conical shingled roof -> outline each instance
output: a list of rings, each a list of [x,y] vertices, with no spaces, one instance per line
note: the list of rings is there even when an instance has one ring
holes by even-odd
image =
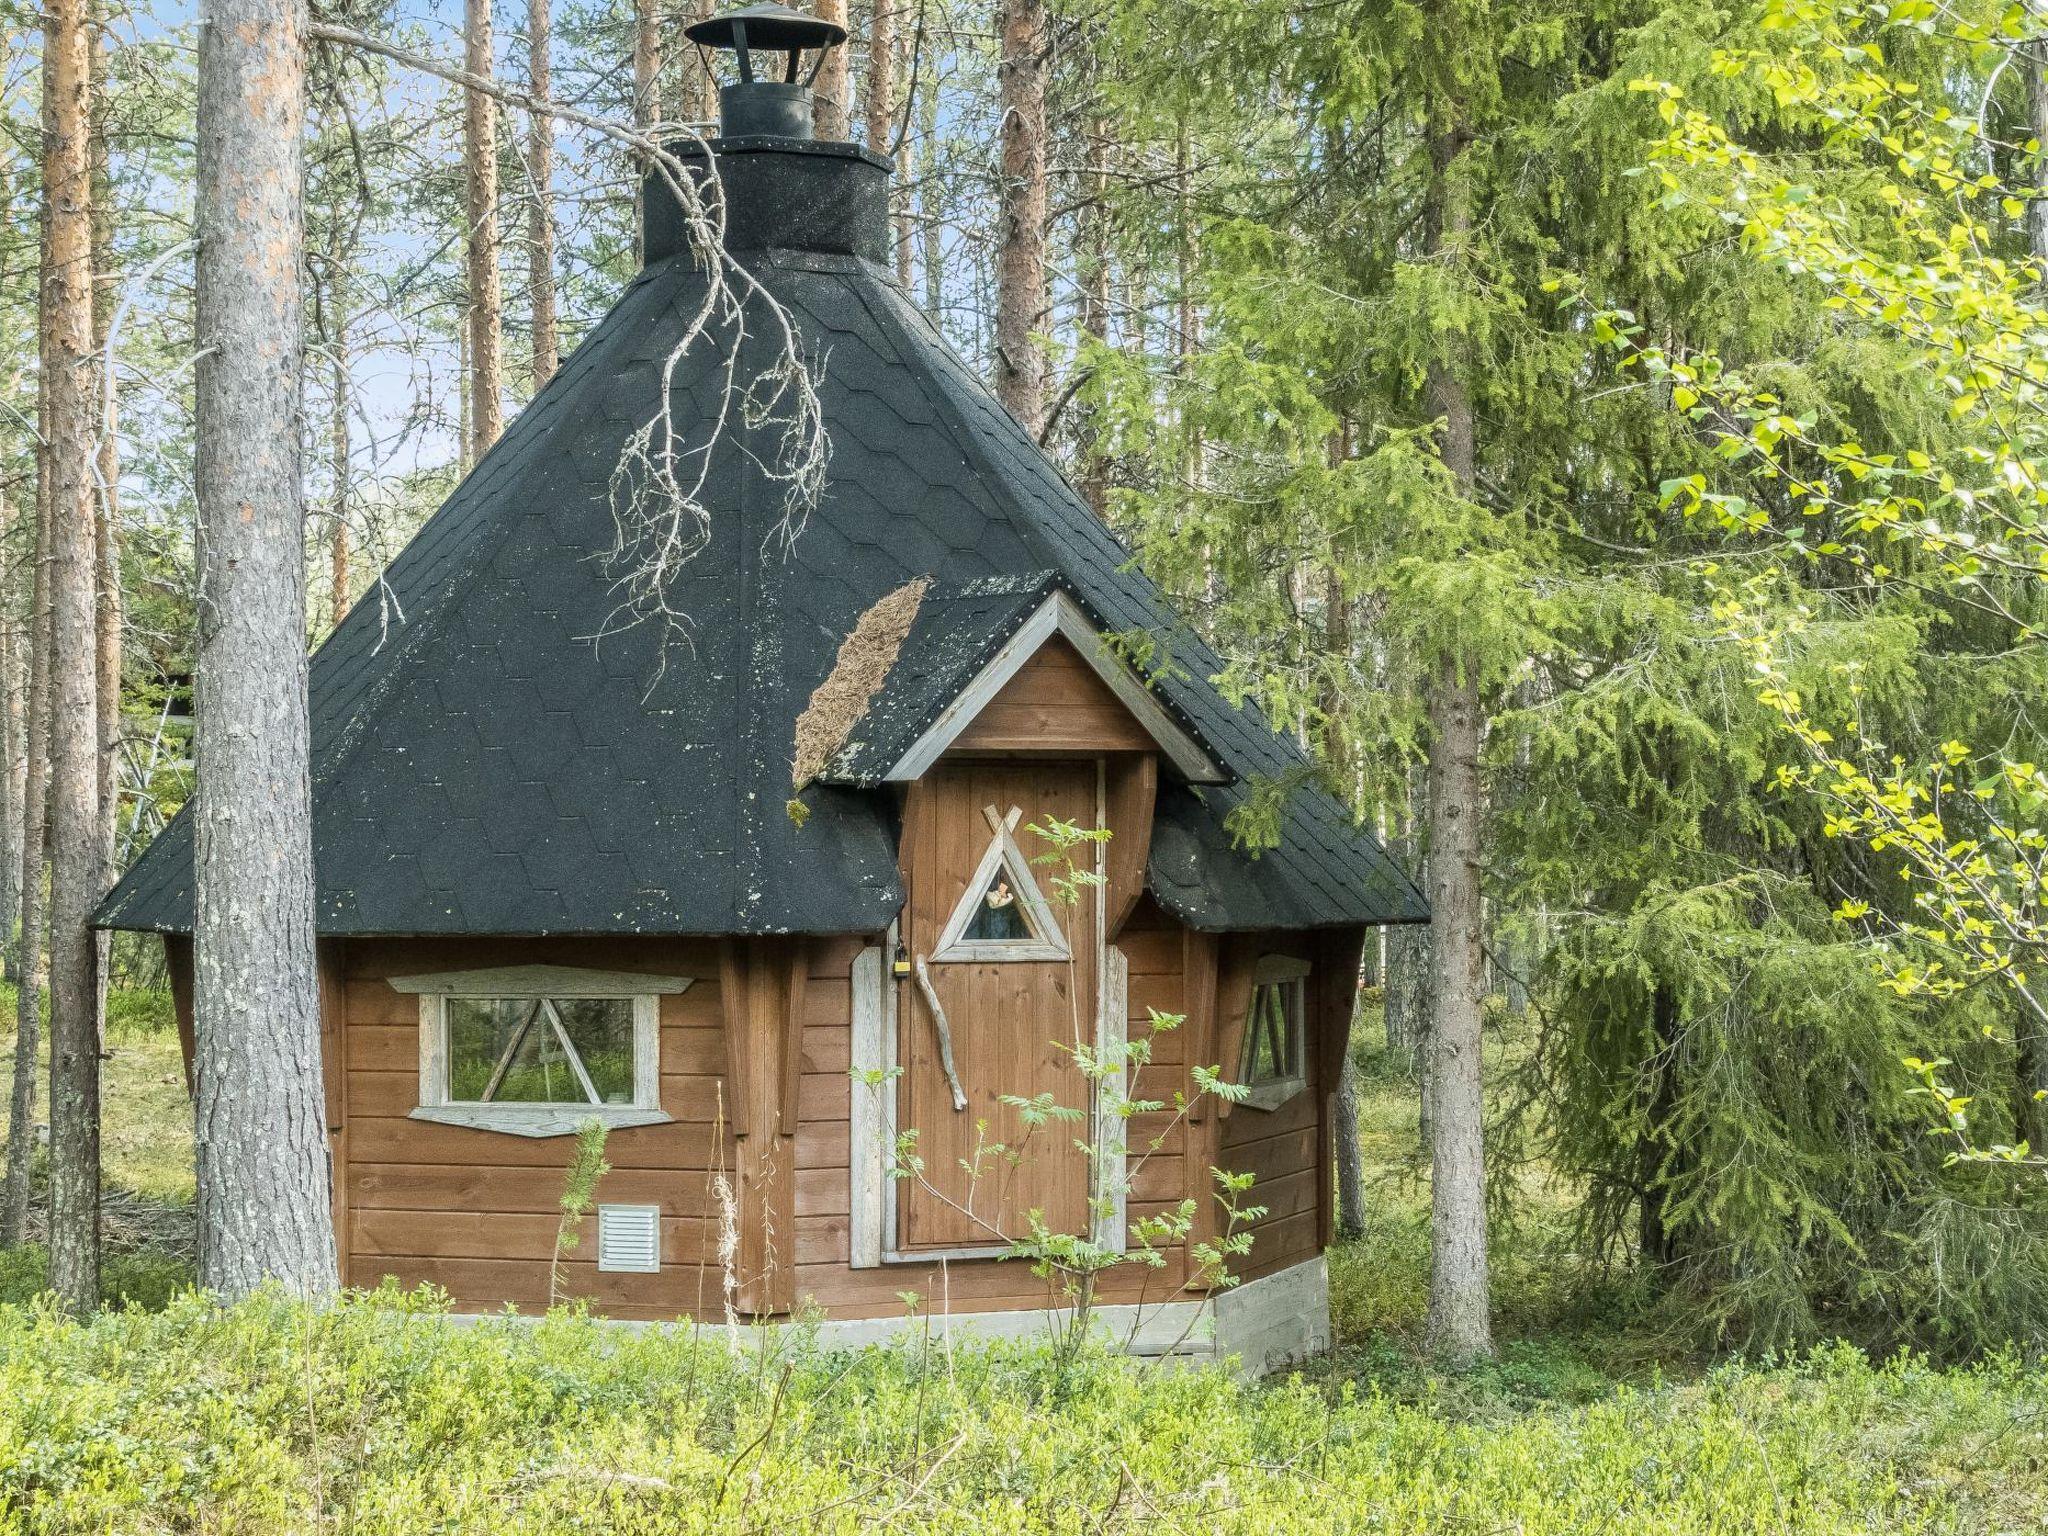
[[[1162,634],[1177,671],[1153,686],[1234,779],[1224,786],[1162,784],[1148,884],[1164,907],[1199,929],[1250,929],[1419,920],[1422,899],[1374,840],[1318,789],[1291,796],[1280,846],[1255,856],[1235,849],[1223,820],[1260,780],[1300,775],[1300,753],[1252,708],[1233,709],[1206,679],[1221,667],[1028,438],[867,253],[878,219],[853,241],[791,215],[734,250],[793,316],[816,360],[832,458],[823,499],[786,555],[772,540],[782,501],[738,431],[713,456],[711,542],[682,573],[673,600],[694,621],[690,649],[677,649],[651,624],[612,633],[619,597],[599,556],[613,541],[607,486],[623,442],[659,402],[659,370],[704,284],[687,253],[654,260],[312,659],[317,925],[327,934],[878,933],[901,906],[894,801],[888,788],[812,785],[801,827],[787,813],[795,721],[863,610],[920,575],[945,591],[1057,581],[1112,630]],[[193,857],[189,816],[177,817],[103,903],[97,920],[114,928],[190,931]],[[850,146],[732,141],[718,147],[730,202],[773,209],[777,198],[749,177],[857,175],[883,187],[882,162]],[[677,415],[713,406],[715,348],[702,347],[674,382]],[[768,357],[763,325],[744,342],[743,377]]]

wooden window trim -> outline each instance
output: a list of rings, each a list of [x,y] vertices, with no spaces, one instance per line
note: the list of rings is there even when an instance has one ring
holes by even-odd
[[[686,991],[691,979],[553,966],[491,968],[390,978],[390,984],[399,992],[419,995],[419,1101],[408,1117],[421,1121],[533,1138],[571,1136],[592,1118],[613,1129],[669,1123],[675,1118],[660,1107],[660,996]],[[445,1002],[454,998],[502,998],[525,1001],[570,998],[623,998],[632,1002],[634,1031],[634,1092],[631,1104],[450,1102]]]
[[[931,963],[1065,962],[1071,955],[1059,920],[1038,885],[1029,860],[1013,835],[1023,812],[1016,806],[1005,816],[989,805],[982,811],[994,836],[947,923],[930,958]],[[1028,924],[1039,937],[1027,939],[986,940],[966,938],[988,886],[1000,869],[1008,872]]]
[[[1254,969],[1235,1081],[1247,1089],[1242,1106],[1267,1113],[1279,1109],[1307,1089],[1307,1032],[1308,982],[1313,970],[1310,961],[1299,957],[1276,954],[1261,957]],[[1290,1057],[1296,1069],[1286,1076],[1261,1083],[1250,1082],[1258,1038],[1253,1026],[1260,993],[1270,986],[1294,986],[1296,1005],[1290,1012]]]
[[[931,727],[881,776],[887,782],[907,782],[919,779],[1053,634],[1063,635],[1130,712],[1184,779],[1193,783],[1228,783],[1231,778],[1130,667],[1106,650],[1103,634],[1075,601],[1064,592],[1055,592],[1041,605],[972,681],[943,709]]]

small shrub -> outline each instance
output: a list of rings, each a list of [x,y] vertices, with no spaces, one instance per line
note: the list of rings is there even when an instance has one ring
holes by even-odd
[[[194,1284],[193,1266],[180,1257],[143,1249],[135,1252],[105,1254],[102,1264],[102,1289],[104,1305],[114,1309],[132,1307],[159,1311]],[[0,1304],[31,1305],[46,1289],[47,1253],[42,1244],[28,1244],[14,1248],[0,1248]]]
[[[105,1021],[106,1034],[110,1042],[121,1043],[151,1040],[176,1033],[177,1023],[173,1001],[168,990],[108,988]]]

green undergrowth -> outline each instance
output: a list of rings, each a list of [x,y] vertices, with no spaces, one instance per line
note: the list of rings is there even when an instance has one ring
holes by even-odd
[[[140,1201],[189,1206],[194,1194],[192,1108],[185,1087],[183,1060],[168,992],[115,987],[108,994],[106,1031],[107,1057],[102,1068],[102,1149],[104,1182],[108,1191]],[[4,1105],[12,1080],[17,994],[12,980],[0,984],[0,1105]],[[47,1121],[47,1026],[39,1052],[38,1120]]]
[[[1090,1358],[1061,1384],[1030,1351],[939,1350],[914,1344],[847,1358],[787,1346],[782,1354],[729,1353],[723,1332],[625,1333],[562,1314],[543,1322],[439,1326],[410,1315],[432,1302],[385,1293],[320,1313],[269,1297],[223,1312],[187,1297],[158,1312],[110,1312],[83,1327],[41,1310],[0,1308],[0,1524],[28,1532],[608,1532],[765,1531],[1448,1531],[1710,1533],[2038,1529],[2048,1445],[2048,1376],[2008,1358],[1943,1372],[1904,1358],[1878,1365],[1843,1347],[1772,1369],[1720,1368],[1697,1381],[1488,1421],[1461,1419],[1369,1389],[1301,1379],[1251,1388],[1222,1375]]]
[[[101,1277],[104,1302],[110,1307],[160,1309],[193,1285],[193,1265],[184,1257],[148,1246],[128,1251],[108,1251],[103,1254]],[[26,1305],[34,1302],[46,1288],[47,1254],[42,1243],[30,1243],[14,1248],[0,1248],[0,1304]]]

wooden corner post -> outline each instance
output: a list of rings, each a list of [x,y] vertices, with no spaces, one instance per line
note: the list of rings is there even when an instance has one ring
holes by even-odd
[[[758,936],[729,940],[722,951],[721,976],[722,1008],[727,1038],[739,1245],[737,1284],[740,1310],[757,1317],[789,1313],[794,1305],[796,1146],[802,1005],[808,973],[808,944],[802,936]]]

